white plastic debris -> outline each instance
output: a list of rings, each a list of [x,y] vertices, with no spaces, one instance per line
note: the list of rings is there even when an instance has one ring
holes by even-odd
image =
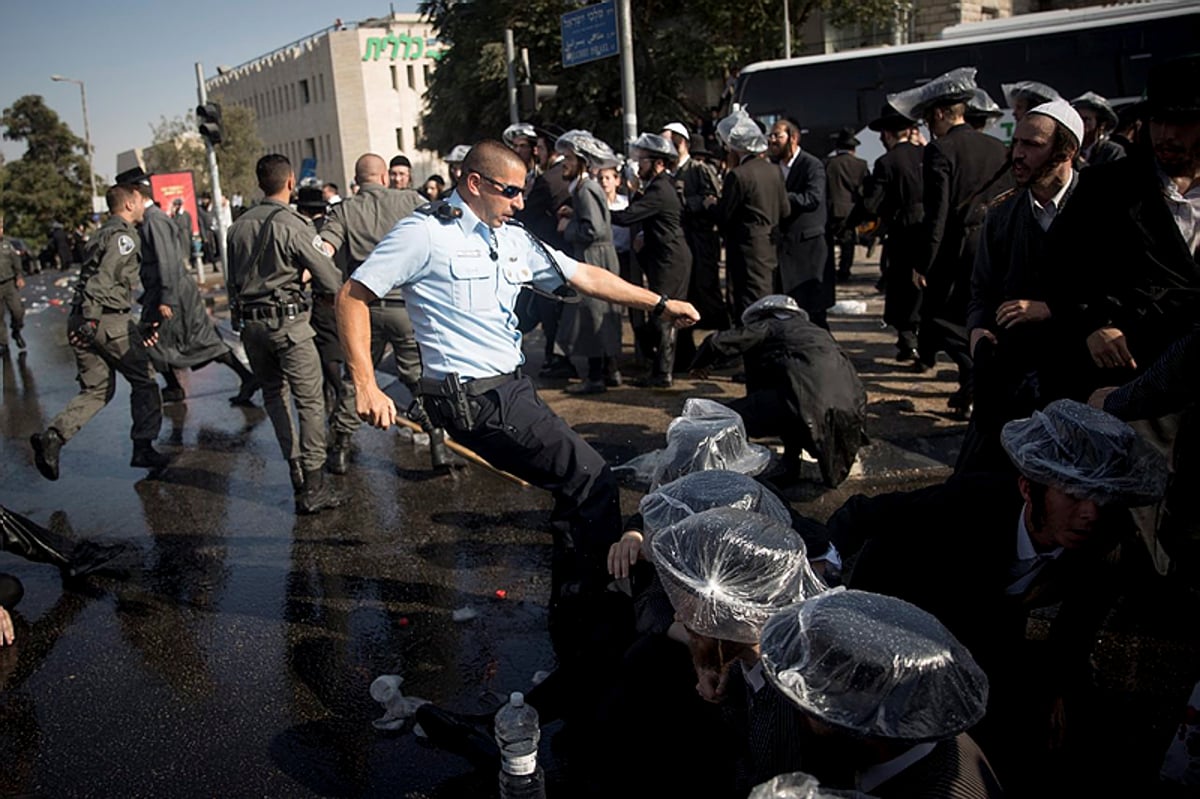
[[[479,613],[470,606],[464,606],[464,607],[457,609],[452,612],[452,621],[461,623],[469,621],[478,617]]]
[[[840,315],[867,315],[867,302],[862,300],[840,300],[829,309],[829,313]]]
[[[546,670],[540,670],[535,672],[531,679],[532,686],[540,685],[543,682],[550,676],[551,672]]]
[[[428,433],[422,432],[414,432],[412,435],[412,441],[414,446],[420,448],[428,448],[430,445],[430,437]]]
[[[382,675],[373,681],[370,687],[370,693],[373,699],[383,705],[385,710],[384,715],[372,722],[374,727],[381,730],[395,731],[403,727],[421,705],[427,704],[427,700],[416,697],[408,697],[403,695],[400,689],[404,679],[398,675]]]

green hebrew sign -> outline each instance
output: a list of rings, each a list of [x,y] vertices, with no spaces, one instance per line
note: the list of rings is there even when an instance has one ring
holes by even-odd
[[[405,34],[396,35],[390,34],[383,37],[372,37],[368,38],[362,61],[372,60],[376,61],[390,49],[390,60],[418,60],[423,56],[438,61],[442,56],[445,50],[437,46],[439,43],[437,39]],[[403,56],[399,49],[403,44]]]

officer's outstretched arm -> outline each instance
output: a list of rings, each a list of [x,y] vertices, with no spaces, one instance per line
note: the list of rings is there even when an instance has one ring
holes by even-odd
[[[375,295],[361,283],[351,279],[345,282],[336,296],[335,311],[340,342],[346,355],[347,363],[356,391],[356,410],[361,419],[376,427],[386,429],[396,423],[397,411],[394,402],[381,391],[376,382],[370,348],[371,339],[368,303],[376,299]]]
[[[654,313],[662,300],[661,296],[649,290],[630,283],[604,268],[580,262],[570,281],[572,286],[587,295],[629,307]],[[686,301],[668,298],[660,312],[662,316],[673,321],[674,325],[680,328],[689,327],[699,321],[699,315],[695,308]]]

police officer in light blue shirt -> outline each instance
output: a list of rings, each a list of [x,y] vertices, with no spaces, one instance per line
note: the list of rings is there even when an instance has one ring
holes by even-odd
[[[617,483],[602,457],[538,399],[531,380],[520,373],[523,357],[515,307],[521,285],[529,284],[544,292],[570,293],[565,284],[585,294],[646,311],[683,327],[693,325],[699,317],[692,305],[630,284],[603,268],[581,263],[541,243],[519,226],[507,224],[522,207],[526,168],[518,156],[498,141],[486,140],[474,145],[463,164],[463,176],[449,201],[430,204],[396,225],[343,287],[336,300],[339,330],[357,393],[357,411],[364,420],[385,429],[397,419],[396,406],[377,386],[371,361],[367,303],[399,287],[408,305],[423,363],[422,391],[431,417],[457,441],[473,449],[493,465],[554,493],[555,567],[552,582],[552,630],[564,597],[601,590],[606,580],[606,551],[622,532]]]

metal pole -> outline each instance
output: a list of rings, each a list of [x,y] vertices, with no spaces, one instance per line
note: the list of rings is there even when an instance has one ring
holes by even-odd
[[[783,17],[784,39],[784,57],[790,59],[792,56],[792,46],[790,16],[790,0],[783,0]]]
[[[89,166],[89,189],[88,194],[92,207],[92,213],[97,213],[96,175],[94,167],[94,152],[90,137],[90,125],[87,108],[85,82],[79,79],[74,79],[55,74],[51,76],[51,80],[57,82],[71,82],[79,85],[81,92],[81,101],[84,127],[85,131],[85,146],[87,151]]]
[[[507,69],[507,82],[510,117],[510,124],[517,124],[520,120],[517,91],[514,35],[512,29],[508,27],[505,31],[505,54]]]
[[[626,148],[636,140],[638,127],[632,38],[632,28],[630,0],[619,0],[617,4],[618,20],[618,32],[621,61],[621,69],[623,116],[623,126]]]
[[[218,246],[224,277],[228,286],[228,265],[226,231],[223,219],[223,197],[220,186],[218,166],[215,149],[212,143],[206,139],[205,141],[209,168],[211,176],[213,204],[217,225]],[[204,80],[202,62],[196,62],[195,67],[197,80],[199,105],[207,104],[207,94]],[[203,283],[203,273],[200,277]]]

